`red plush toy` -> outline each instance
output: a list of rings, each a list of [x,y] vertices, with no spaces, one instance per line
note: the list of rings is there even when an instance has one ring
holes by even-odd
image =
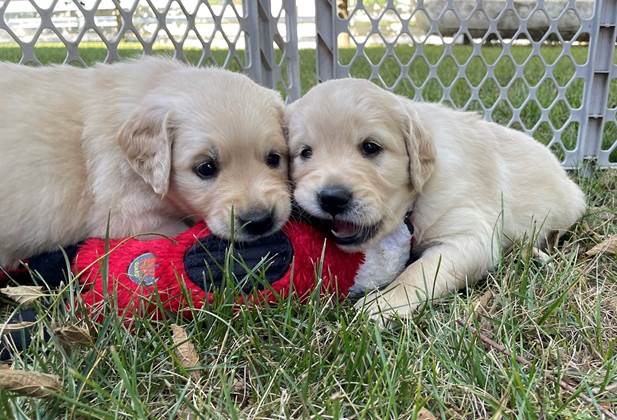
[[[244,293],[238,294],[238,304],[246,301],[269,302],[292,293],[300,299],[313,291],[321,278],[322,293],[336,293],[340,297],[356,294],[388,284],[403,270],[410,254],[411,234],[404,224],[395,232],[362,253],[344,253],[333,243],[328,243],[322,232],[306,223],[291,221],[280,232],[253,242],[233,244],[233,252],[228,252],[229,242],[214,236],[204,224],[198,224],[174,238],[142,240],[135,238],[107,241],[92,238],[63,250],[33,257],[26,262],[27,270],[10,273],[10,277],[17,281],[35,271],[51,287],[59,285],[66,280],[67,256],[71,264],[71,269],[83,286],[81,298],[92,318],[101,320],[102,308],[114,307],[128,321],[137,314],[159,317],[166,311],[191,316],[190,306],[199,308],[212,299],[221,286],[230,284]],[[28,347],[31,340],[31,327],[4,335],[0,341],[0,361],[10,360],[18,352]],[[13,315],[6,323],[34,322],[38,314],[31,308],[26,308]],[[224,270],[226,259],[234,262]],[[0,284],[4,272],[0,269]]]
[[[65,250],[72,263],[72,270],[83,286],[81,297],[93,316],[97,317],[101,307],[116,301],[119,314],[129,318],[138,310],[159,317],[159,307],[189,316],[191,307],[200,308],[207,302],[211,302],[220,286],[232,284],[240,291],[239,303],[248,300],[269,303],[292,292],[300,298],[307,296],[316,287],[317,281],[321,277],[322,293],[337,293],[341,298],[351,293],[363,293],[365,289],[379,287],[389,283],[402,271],[409,256],[411,236],[405,225],[364,253],[347,253],[327,241],[323,232],[304,222],[291,221],[279,232],[253,242],[233,244],[233,253],[229,251],[230,243],[213,235],[204,223],[197,224],[174,238],[163,238],[144,240],[133,238],[115,240],[89,239]],[[65,267],[64,254],[48,254],[28,261],[29,269],[38,271],[45,280],[52,283],[60,281]],[[229,263],[224,271],[226,256]]]

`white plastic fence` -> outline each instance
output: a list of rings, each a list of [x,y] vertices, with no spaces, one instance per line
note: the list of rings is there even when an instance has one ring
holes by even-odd
[[[614,51],[616,42],[617,0],[217,0],[0,0],[0,58],[3,50],[17,49],[15,59],[26,64],[46,63],[45,47],[64,48],[64,61],[84,65],[97,61],[115,61],[128,54],[163,52],[200,65],[215,64],[245,72],[263,85],[279,89],[292,101],[310,86],[301,86],[301,70],[307,85],[315,72],[318,81],[349,76],[368,78],[387,89],[420,100],[445,102],[456,108],[475,110],[484,114],[485,118],[525,131],[547,144],[563,162],[564,166],[572,168],[588,163],[601,167],[617,167],[617,55]],[[311,52],[302,52],[299,47],[316,49],[316,60],[300,60],[300,54],[310,57]],[[97,57],[83,49],[99,46]]]
[[[447,102],[456,108],[480,110],[486,118],[527,132],[550,146],[566,167],[578,167],[585,161],[602,167],[617,166],[617,127],[614,122],[617,103],[617,70],[615,53],[617,13],[617,0],[482,0],[354,1],[316,0],[318,80],[350,76],[369,78],[388,89],[422,100]]]
[[[199,65],[218,65],[245,72],[265,86],[281,89],[291,100],[299,96],[298,54],[296,32],[295,2],[288,0],[219,1],[183,0],[0,0],[0,46],[17,45],[20,50],[20,63],[39,64],[44,61],[37,51],[51,45],[58,45],[66,49],[65,62],[82,65],[89,64],[90,54],[84,54],[83,47],[104,46],[106,52],[99,60],[109,62],[121,59],[123,53],[133,55],[137,49],[147,54],[172,52],[175,58],[191,61]]]

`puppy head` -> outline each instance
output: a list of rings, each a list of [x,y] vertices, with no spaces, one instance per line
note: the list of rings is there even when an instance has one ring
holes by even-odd
[[[434,160],[434,152],[429,134],[422,125],[410,102],[384,90],[365,80],[343,79],[326,82],[315,87],[302,98],[288,107],[287,118],[292,165],[291,172],[295,187],[294,197],[299,206],[314,217],[327,221],[337,244],[348,251],[362,249],[391,232],[399,225],[431,173]]]
[[[278,231],[290,215],[290,191],[288,179],[288,153],[282,127],[284,107],[280,96],[273,91],[260,87],[245,76],[217,69],[186,69],[163,82],[146,98],[141,106],[128,120],[121,129],[118,138],[132,168],[150,187],[154,192],[172,203],[183,215],[205,220],[214,234],[226,238],[234,237],[239,240],[250,240]]]

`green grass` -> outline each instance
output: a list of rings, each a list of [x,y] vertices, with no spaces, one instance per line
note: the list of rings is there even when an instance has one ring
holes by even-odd
[[[617,400],[612,388],[617,381],[617,357],[614,351],[617,338],[617,262],[614,256],[586,257],[583,253],[604,238],[617,233],[617,172],[601,172],[580,182],[589,197],[590,210],[559,250],[553,253],[551,266],[532,261],[523,243],[504,258],[497,270],[478,286],[435,302],[416,315],[412,323],[382,332],[345,302],[339,303],[312,298],[305,304],[289,301],[255,310],[231,311],[228,297],[197,313],[193,321],[177,321],[185,327],[199,355],[201,377],[195,381],[180,364],[175,353],[169,325],[173,320],[163,322],[141,321],[128,331],[116,316],[110,315],[103,324],[95,324],[96,342],[91,346],[64,346],[55,334],[48,343],[36,337],[32,347],[14,362],[14,368],[56,374],[62,379],[62,392],[47,399],[25,398],[0,391],[0,418],[176,418],[178,412],[191,412],[198,418],[347,417],[412,418],[422,406],[441,418],[513,417],[532,418],[542,413],[546,418],[598,418],[596,407],[559,389],[556,380],[566,379],[581,393],[610,408]],[[69,290],[61,294],[52,291],[48,306],[36,306],[42,317],[35,330],[79,323],[75,315],[63,309]],[[531,366],[523,366],[514,359],[484,347],[476,335],[455,323],[460,319],[468,320],[510,351],[531,361]],[[490,290],[495,297],[483,306],[486,312],[474,311],[475,304]]]
[[[599,418],[596,406],[558,388],[558,380],[567,380],[582,394],[607,407],[617,406],[617,357],[614,352],[617,341],[617,261],[614,256],[587,257],[583,253],[608,236],[617,234],[617,171],[599,171],[579,181],[589,198],[589,211],[558,250],[552,253],[551,265],[529,259],[528,244],[519,244],[480,285],[434,302],[418,313],[410,324],[380,331],[349,304],[311,298],[305,305],[291,301],[252,310],[231,311],[229,295],[204,310],[195,312],[195,320],[140,321],[128,330],[114,314],[94,326],[96,341],[92,346],[65,345],[55,332],[48,342],[36,335],[32,346],[13,363],[14,368],[59,375],[62,383],[61,391],[46,399],[22,397],[0,390],[0,418],[184,418],[188,412],[197,418],[335,417],[412,418],[424,407],[440,418],[516,417],[523,418]],[[51,291],[46,304],[36,303],[41,319],[34,329],[39,333],[54,326],[76,325],[79,321],[74,312],[65,310],[65,302],[75,290],[73,286],[64,292]],[[170,328],[173,321],[183,324],[198,353],[200,378],[194,380],[176,356]],[[474,333],[456,323],[459,319],[468,320],[508,350],[531,361],[530,367],[484,346]],[[315,83],[314,51],[301,52],[303,90]],[[41,62],[59,62],[63,57],[54,48],[39,51]],[[20,60],[17,51],[0,47],[0,60]],[[494,295],[481,311],[473,309],[489,291]],[[99,60],[102,52],[87,49],[88,63]],[[467,66],[471,84],[478,77],[473,62]],[[18,309],[9,300],[1,300],[4,312]],[[422,69],[413,68],[410,78],[422,80]],[[435,59],[438,49],[426,51],[427,60]],[[356,76],[366,75],[366,67],[358,66]],[[524,88],[518,87],[512,95],[524,97]],[[507,67],[499,74],[509,78]],[[466,46],[454,53],[464,55]],[[531,77],[541,69],[529,70]],[[544,94],[538,100],[549,102]],[[486,55],[498,53],[490,48]]]

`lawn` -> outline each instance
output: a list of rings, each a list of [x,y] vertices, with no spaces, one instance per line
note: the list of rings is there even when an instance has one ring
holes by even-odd
[[[13,368],[58,376],[59,383],[45,398],[31,398],[0,390],[0,418],[187,418],[283,418],[312,417],[430,418],[430,413],[439,418],[517,417],[524,418],[599,418],[601,408],[617,410],[617,260],[613,254],[585,255],[589,249],[617,232],[617,171],[597,171],[585,179],[573,173],[588,196],[589,210],[547,262],[534,259],[528,243],[520,243],[503,258],[496,270],[477,286],[433,302],[423,308],[408,325],[398,324],[387,330],[378,329],[348,303],[312,298],[305,304],[290,301],[250,310],[232,311],[228,293],[205,310],[196,311],[194,321],[172,319],[160,322],[140,320],[129,331],[114,314],[90,326],[91,341],[66,329],[81,325],[74,311],[65,309],[65,301],[76,292],[75,279],[63,291],[52,290],[33,304],[40,316],[31,348],[14,361]],[[199,358],[194,367],[186,368],[171,330],[174,322],[183,327]],[[304,91],[315,81],[313,51],[302,51]],[[63,60],[55,48],[39,51],[40,61],[55,62]],[[16,50],[0,49],[0,60],[19,60]],[[471,83],[479,80],[480,63],[467,66]],[[485,344],[477,330],[507,351],[510,357]],[[538,103],[550,103],[552,89],[538,91]],[[4,313],[18,309],[14,303],[0,296]],[[438,86],[425,87],[429,99],[438,99]],[[512,91],[513,102],[526,96],[523,86]],[[88,51],[89,63],[101,58],[99,49]],[[497,73],[497,79],[512,77],[507,65]],[[358,64],[353,70],[357,76],[366,75],[367,66]],[[572,88],[572,101],[581,100],[581,86]],[[424,70],[414,68],[410,78],[422,80]],[[427,50],[428,61],[438,56],[438,50]],[[540,67],[528,70],[531,78],[544,69]],[[448,77],[455,69],[446,67],[441,77]],[[44,329],[52,334],[49,340],[42,339]],[[496,94],[487,88],[487,101]],[[455,51],[465,56],[467,46]],[[587,50],[574,52],[584,58]],[[525,47],[515,53],[525,54]]]

